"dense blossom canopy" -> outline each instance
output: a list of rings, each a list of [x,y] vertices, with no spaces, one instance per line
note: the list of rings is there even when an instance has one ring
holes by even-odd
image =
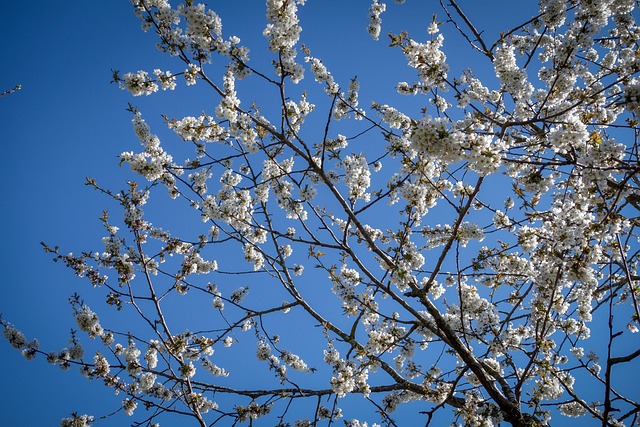
[[[604,426],[640,425],[640,395],[621,380],[622,367],[639,361],[638,333],[640,169],[638,162],[638,117],[640,113],[640,37],[635,0],[539,0],[539,14],[490,41],[472,23],[457,0],[440,1],[441,20],[427,18],[425,34],[382,34],[388,5],[377,0],[361,11],[370,18],[364,30],[385,49],[387,40],[413,72],[414,81],[393,81],[398,93],[423,100],[421,116],[361,95],[358,78],[340,81],[304,41],[299,12],[305,0],[267,0],[264,34],[273,68],[256,69],[249,50],[214,10],[190,0],[176,5],[164,0],[131,0],[144,30],[157,33],[157,48],[175,58],[175,69],[114,73],[115,82],[135,98],[184,85],[210,91],[216,100],[195,117],[164,117],[173,141],[163,141],[137,108],[131,107],[133,129],[142,146],[119,156],[141,179],[118,193],[88,182],[122,207],[122,221],[103,216],[105,231],[101,250],[73,255],[45,245],[47,251],[105,294],[107,308],[90,308],[78,294],[71,298],[77,328],[67,349],[47,353],[4,319],[4,336],[29,359],[42,355],[62,368],[77,366],[84,375],[118,391],[123,413],[145,426],[157,425],[172,414],[189,417],[199,426],[260,422],[265,425],[401,425],[439,421],[467,426],[546,425],[564,417],[587,417]],[[178,236],[149,221],[143,210],[152,199],[186,204],[200,223],[190,221],[187,234]],[[447,60],[447,31],[465,38],[474,65],[460,73]],[[111,308],[140,321],[128,331],[102,324],[98,313]],[[207,311],[176,322],[175,306],[201,307],[206,299]],[[62,426],[89,426],[95,417],[76,414],[61,421]],[[237,346],[243,364],[225,365],[224,353]],[[303,341],[296,339],[294,324],[309,328]],[[245,382],[236,370],[256,373],[256,381]],[[252,94],[240,89],[246,80],[261,88]],[[184,143],[194,149],[186,156]]]

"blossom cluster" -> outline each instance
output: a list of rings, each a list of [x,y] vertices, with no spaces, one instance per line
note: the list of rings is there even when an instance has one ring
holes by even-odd
[[[168,168],[173,166],[173,158],[162,149],[159,138],[152,133],[148,125],[139,112],[136,112],[132,121],[135,132],[145,149],[142,153],[135,154],[132,152],[123,152],[120,156],[121,161],[129,164],[132,170],[142,175],[149,181],[161,180],[165,182],[167,186],[172,187],[175,181],[174,176],[169,172]]]
[[[357,367],[353,361],[346,361],[340,357],[340,353],[334,348],[331,345],[329,349],[324,351],[324,361],[329,365],[333,366],[334,374],[330,381],[332,389],[338,397],[343,397],[356,390],[363,394],[366,398],[370,392],[370,388],[368,384],[368,368],[363,366]]]
[[[370,185],[370,171],[365,157],[357,155],[359,156],[345,156],[342,161],[345,171],[344,183],[349,188],[349,198],[354,201],[360,199],[365,201],[369,201],[371,195],[366,192]]]
[[[267,17],[268,23],[262,34],[269,40],[269,49],[274,52],[279,52],[280,56],[280,60],[276,66],[276,69],[279,75],[288,75],[295,84],[304,78],[304,70],[300,63],[296,63],[296,58],[297,52],[294,46],[298,43],[301,30],[297,15],[297,5],[304,5],[305,0],[267,0]]]
[[[380,35],[381,29],[381,25],[382,21],[380,16],[386,9],[386,5],[383,3],[379,3],[378,0],[374,0],[370,7],[370,11],[369,15],[370,21],[367,30],[374,40],[378,40]]]

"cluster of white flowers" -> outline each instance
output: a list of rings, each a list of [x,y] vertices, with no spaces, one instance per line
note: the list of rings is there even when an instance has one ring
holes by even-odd
[[[379,0],[374,0],[369,10],[369,17],[370,19],[367,30],[374,40],[378,40],[381,32],[381,25],[382,21],[380,17],[381,14],[386,11],[386,4],[377,2]]]
[[[632,78],[624,84],[624,96],[625,108],[639,116],[640,116],[640,79],[636,78]]]
[[[232,292],[230,296],[231,301],[235,303],[239,303],[242,302],[249,292],[249,288],[245,286],[241,286]]]
[[[414,272],[423,266],[425,262],[425,259],[420,250],[415,244],[416,243],[410,241],[404,243],[402,250],[400,253],[401,255],[392,268],[389,268],[392,274],[389,281],[396,286],[397,286],[400,291],[406,291],[410,285],[416,283]]]
[[[372,241],[380,240],[384,237],[384,233],[380,229],[374,228],[367,224],[363,224],[364,234],[359,229],[355,231],[359,239],[366,239],[365,235]]]
[[[146,362],[149,369],[153,369],[156,368],[158,361],[157,351],[156,347],[158,344],[157,340],[154,345],[153,341],[152,343],[148,348],[145,354],[144,358]]]
[[[204,260],[200,254],[194,249],[185,254],[184,258],[182,262],[182,270],[184,275],[197,274],[207,274],[218,269],[217,261],[213,260],[208,261]]]
[[[405,131],[409,130],[411,123],[411,119],[407,116],[401,112],[394,108],[387,105],[381,105],[373,102],[372,108],[376,110],[381,116],[382,120],[386,123],[392,128],[399,129]]]
[[[246,243],[243,247],[244,257],[247,262],[252,263],[255,271],[260,270],[264,265],[264,257],[261,251],[257,247],[256,245],[250,243]]]
[[[427,400],[437,404],[441,403],[447,398],[450,388],[450,384],[444,382],[443,385],[439,385],[435,390],[427,390],[427,396],[420,395],[411,391],[405,390],[399,392],[395,391],[385,396],[383,400],[383,408],[389,413],[394,412],[401,404],[418,400]]]
[[[538,170],[532,169],[534,170],[528,170],[527,173],[519,177],[518,183],[521,184],[524,191],[538,195],[547,193],[551,189],[557,178],[556,173],[551,173],[544,175]]]
[[[193,392],[188,394],[186,398],[186,402],[193,408],[197,409],[201,414],[205,414],[210,411],[218,409],[218,403],[209,400],[201,394]]]
[[[441,86],[447,77],[449,67],[446,61],[446,56],[441,49],[444,41],[442,34],[438,35],[425,43],[420,43],[410,38],[407,43],[403,47],[403,51],[408,61],[408,65],[418,70],[418,75],[424,87]]]
[[[152,22],[154,21],[144,14],[155,8],[159,12],[156,14],[164,19],[159,19],[159,22],[177,24],[179,21],[179,15],[177,11],[173,10],[167,0],[132,0],[132,5],[133,3],[135,13],[143,22],[141,26],[145,32],[152,28]]]
[[[498,47],[495,54],[494,65],[496,74],[500,80],[504,90],[510,94],[514,99],[519,100],[526,99],[530,97],[533,91],[533,86],[528,82],[526,70],[520,69],[517,65],[513,46],[505,44]]]
[[[189,68],[187,68],[184,72],[185,81],[187,86],[195,85],[198,74],[202,71],[200,67],[194,64],[189,64]]]
[[[397,346],[399,339],[405,335],[406,331],[404,327],[400,326],[394,321],[388,321],[374,327],[370,326],[367,332],[369,339],[365,346],[367,350],[374,354],[380,354],[386,352],[392,352]]]
[[[279,192],[280,197],[289,197],[292,185],[287,180],[279,180],[291,172],[293,165],[293,158],[285,159],[280,163],[274,160],[270,159],[265,160],[263,164],[261,184],[257,186],[255,190],[256,196],[260,202],[266,203],[269,196],[269,192],[272,187]]]
[[[566,13],[565,9],[566,5],[563,0],[544,0],[540,2],[540,9],[542,13],[541,17],[546,25],[551,29],[556,28],[563,25],[565,21],[566,17]]]
[[[579,417],[584,416],[587,412],[583,405],[578,402],[569,402],[559,406],[559,409],[562,415],[570,417]]]
[[[129,91],[133,96],[150,95],[158,90],[158,86],[146,71],[141,70],[136,73],[125,73],[118,82],[121,89]]]
[[[242,323],[241,330],[244,332],[251,330],[253,326],[253,322],[251,319],[247,319]]]
[[[494,215],[493,218],[493,223],[497,230],[498,229],[508,229],[512,227],[512,223],[509,217],[503,212],[499,210],[497,210]]]
[[[417,84],[410,84],[407,82],[402,81],[404,82],[398,82],[396,86],[396,90],[398,94],[405,95],[416,95],[420,90],[420,85],[416,83]]]
[[[136,401],[132,399],[126,399],[122,401],[124,412],[124,413],[129,416],[133,416],[134,412],[138,405],[137,401]]]
[[[299,195],[300,199],[306,202],[310,201],[311,200],[316,197],[317,193],[317,188],[314,186],[310,185],[306,185],[305,187],[299,189]]]
[[[81,416],[75,415],[71,418],[65,418],[61,419],[60,424],[61,427],[90,427],[91,425],[90,423],[94,421],[94,417],[86,414]]]
[[[110,370],[110,365],[107,359],[103,355],[98,352],[93,358],[94,368],[94,372],[97,376],[101,377],[105,377],[109,374]]]
[[[224,56],[232,57],[234,62],[231,68],[240,75],[247,75],[250,71],[241,64],[248,61],[248,49],[237,45],[240,40],[233,36],[226,40],[222,39],[222,23],[220,18],[213,10],[209,9],[203,4],[194,4],[190,1],[185,5],[181,4],[174,8],[166,1],[158,0],[133,0],[137,15],[142,21],[142,27],[144,31],[154,28],[160,37],[160,42],[156,45],[160,51],[176,56],[189,51],[197,61],[205,63],[210,62],[212,53],[216,52]],[[195,76],[185,74],[187,85],[195,83]]]
[[[346,148],[348,145],[348,141],[345,135],[338,134],[335,139],[327,139],[324,143],[323,147],[327,150],[332,151],[337,151]]]
[[[331,74],[327,69],[320,59],[309,56],[305,56],[305,61],[310,63],[310,68],[315,77],[315,81],[325,84],[325,92],[330,95],[334,95],[338,93],[339,87]]]
[[[135,342],[131,339],[127,348],[123,350],[123,354],[126,362],[127,362],[127,370],[131,376],[139,376],[142,372],[142,367],[140,363],[139,358],[142,352],[135,346]]]
[[[358,391],[366,397],[370,394],[370,388],[367,382],[368,378],[368,369],[362,365],[359,369],[353,361],[346,361],[340,358],[339,352],[330,345],[330,349],[324,351],[324,362],[332,366],[334,370],[334,376],[330,379],[331,388],[338,397],[341,398],[354,391]]]
[[[203,114],[198,117],[185,117],[181,120],[173,120],[168,123],[169,128],[174,130],[177,135],[182,139],[186,141],[192,141],[221,142],[226,140],[229,136],[227,131],[215,121],[213,117]]]
[[[257,348],[256,352],[256,356],[260,361],[264,361],[268,359],[271,355],[271,348],[266,342],[262,341],[260,341]]]
[[[220,296],[214,296],[214,297],[212,301],[212,307],[215,309],[223,310],[224,308],[224,302]]]
[[[500,92],[496,90],[491,91],[483,85],[481,81],[474,77],[463,75],[460,80],[460,83],[466,83],[467,87],[459,94],[457,98],[459,107],[463,108],[475,101],[482,104],[489,102],[497,102],[500,97]]]
[[[299,219],[303,221],[307,219],[308,214],[304,208],[303,202],[292,197],[293,183],[284,177],[291,173],[294,163],[294,157],[286,158],[279,162],[269,159],[264,161],[261,183],[256,188],[256,195],[261,202],[265,202],[268,198],[270,188],[272,188],[277,197],[277,204],[286,214],[286,218],[291,219]],[[314,196],[313,189],[307,189],[310,191],[309,196]]]
[[[286,102],[284,112],[290,128],[294,132],[298,132],[304,122],[306,116],[314,110],[315,105],[308,102],[305,94],[303,93],[299,102],[297,103],[292,100]]]
[[[354,269],[349,268],[343,263],[338,275],[332,274],[331,278],[333,282],[332,290],[335,295],[341,298],[345,313],[354,315],[358,313],[359,309],[359,303],[356,298],[356,293],[355,289],[360,282],[360,274]]]
[[[578,141],[589,141],[589,133],[586,125],[580,121],[574,120],[571,125],[559,126],[552,128],[547,134],[547,139],[550,144],[553,151],[563,154],[570,152]]]
[[[230,125],[229,131],[232,136],[241,142],[248,153],[252,153],[256,152],[258,148],[257,145],[258,134],[253,123],[255,118],[248,114],[243,112],[242,112],[237,115],[237,120]],[[269,122],[265,122],[264,118],[261,118],[261,126],[266,126]]]
[[[235,409],[240,422],[245,422],[249,420],[255,420],[263,416],[267,415],[270,411],[271,405],[260,405],[253,400],[245,407],[241,405],[236,405]]]
[[[590,200],[590,203],[597,203],[593,196],[589,197],[590,188],[596,185],[600,187],[608,186],[613,178],[611,172],[617,170],[624,161],[627,146],[611,138],[602,138],[601,135],[593,133],[588,140],[585,149],[580,151],[581,158],[578,161],[587,166],[582,174],[583,185],[577,186],[579,190],[584,191],[584,196]],[[625,195],[634,193],[634,189],[630,188],[621,194]]]
[[[74,316],[77,324],[80,329],[85,332],[92,338],[102,336],[103,332],[103,329],[100,324],[97,314],[92,311],[88,306],[84,305],[75,310]]]
[[[178,9],[184,17],[187,25],[184,35],[191,41],[194,46],[203,51],[207,52],[212,50],[213,36],[222,37],[222,23],[220,17],[212,10],[206,10],[204,4],[193,4],[183,7],[181,4]]]
[[[207,184],[207,180],[212,177],[212,175],[209,169],[202,169],[198,171],[190,174],[189,174],[187,178],[193,184],[191,184],[194,191],[199,194],[202,195],[206,194],[208,190]]]
[[[541,399],[552,400],[560,398],[565,391],[565,387],[571,389],[574,381],[573,377],[567,372],[538,372],[539,376],[536,380],[536,388],[535,393],[539,395]]]
[[[430,248],[438,247],[447,243],[452,236],[453,227],[448,224],[441,225],[439,224],[434,227],[427,226],[422,229],[422,235],[429,239],[428,246]],[[485,237],[484,231],[476,223],[463,222],[460,226],[454,238],[459,241],[461,246],[464,247],[472,240],[482,241]]]
[[[135,112],[132,122],[134,126],[134,130],[140,141],[145,148],[143,152],[136,154],[132,152],[123,152],[120,156],[121,161],[129,163],[132,170],[140,174],[150,181],[161,179],[168,185],[172,186],[175,180],[172,175],[168,172],[168,168],[173,166],[172,157],[163,150],[160,146],[160,141],[156,135],[152,134],[147,124],[139,112]]]
[[[160,87],[164,90],[174,90],[176,86],[176,77],[169,71],[164,72],[159,69],[154,69],[153,73],[156,77],[156,78],[160,83]]]
[[[12,325],[4,325],[3,335],[15,349],[20,349],[24,348],[27,344],[26,338],[22,332],[17,329]]]
[[[276,69],[279,75],[289,75],[294,83],[300,82],[304,75],[304,70],[302,66],[294,61],[297,53],[294,47],[298,42],[301,30],[297,15],[297,5],[304,5],[304,0],[267,0],[267,17],[268,23],[262,34],[269,40],[269,50],[280,53],[280,61],[276,61]]]
[[[429,100],[440,112],[445,112],[446,110],[452,106],[445,98],[439,95],[435,95],[434,97]]]
[[[235,90],[235,77],[229,70],[224,77],[224,91],[225,95],[221,98],[220,102],[216,108],[216,116],[221,119],[226,119],[232,124],[237,123],[238,113],[237,109],[240,103]]]
[[[305,372],[309,371],[307,364],[297,355],[287,351],[282,351],[281,353],[282,361],[293,369],[298,371]]]
[[[502,164],[502,153],[507,148],[502,139],[495,139],[488,135],[480,135],[476,133],[465,133],[465,143],[469,145],[468,150],[465,155],[465,160],[469,161],[469,168],[484,176],[494,173],[499,169]],[[458,133],[457,137],[461,136]]]
[[[410,207],[409,213],[412,220],[415,220],[419,224],[422,217],[426,215],[430,209],[435,207],[440,196],[440,188],[429,183],[426,182],[420,181],[405,183],[398,191],[398,192],[406,202],[408,207]],[[425,175],[430,178],[431,173],[427,172]]]
[[[205,357],[203,357],[200,361],[202,366],[210,373],[215,376],[224,377],[225,377],[229,376],[229,372],[225,369],[215,364]]]
[[[499,425],[503,420],[502,414],[493,407],[493,405],[486,403],[480,395],[474,392],[468,392],[464,394],[464,406],[456,410],[456,411],[460,416],[465,426],[472,427],[491,427],[495,425]]]
[[[31,360],[35,358],[38,352],[39,348],[39,341],[37,340],[33,340],[33,341],[29,343],[22,349],[21,353],[25,359],[30,360]],[[75,347],[78,348],[76,349],[83,350],[82,349],[79,345]],[[81,358],[83,356],[79,355],[81,356],[77,358]]]
[[[287,379],[287,364],[282,364],[279,357],[271,353],[271,349],[268,344],[265,344],[263,340],[258,343],[258,348],[256,353],[258,360],[267,362],[270,370],[274,372],[279,381],[283,384]],[[290,362],[293,362],[296,368],[302,368],[301,370],[307,371],[307,367],[305,363],[295,355],[290,355],[289,358]],[[288,352],[282,352],[283,356],[287,356]],[[277,335],[273,340],[277,342],[278,338]]]
[[[140,388],[143,392],[147,392],[152,389],[152,388],[155,384],[156,379],[157,377],[158,376],[150,372],[145,372],[139,377],[138,381]]]
[[[120,77],[116,72],[115,79],[121,89],[129,91],[133,96],[150,95],[158,91],[159,87],[163,90],[174,90],[176,86],[176,76],[170,71],[163,71],[159,69],[154,69],[153,73],[155,79],[150,76],[148,72],[141,70],[135,73],[127,73]]]
[[[247,231],[250,227],[253,210],[253,203],[249,190],[243,189],[236,189],[242,180],[241,175],[234,173],[231,169],[227,169],[220,178],[222,185],[216,196],[208,195],[202,203],[202,217],[203,221],[216,220],[222,220],[238,230]]]
[[[439,299],[446,291],[445,287],[441,284],[435,280],[430,283],[429,292],[435,300]],[[429,281],[428,277],[424,277],[421,281],[421,286],[423,289],[428,285]]]
[[[216,43],[215,45],[217,50],[221,55],[230,57],[234,62],[228,67],[238,79],[244,79],[252,73],[252,69],[245,64],[249,61],[249,50],[247,47],[239,45],[241,39],[236,36],[231,36],[226,42],[222,39],[216,39]]]
[[[367,422],[360,422],[360,421],[356,419],[351,419],[353,420],[345,421],[345,425],[348,427],[367,427],[369,426]],[[380,427],[380,425],[376,423],[372,423],[371,427]]]
[[[463,150],[462,143],[465,139],[464,134],[458,131],[453,131],[448,128],[451,124],[449,120],[441,118],[434,118],[428,117],[416,123],[411,132],[411,146],[415,149],[422,155],[426,157],[436,159],[440,162],[453,163],[463,159]]]
[[[494,341],[491,346],[492,353],[495,355],[499,355],[506,354],[510,351],[521,348],[521,342],[527,338],[531,337],[533,335],[532,328],[523,326],[521,325],[515,328],[510,323]]]
[[[342,160],[342,164],[345,170],[345,175],[344,182],[349,190],[349,199],[353,201],[360,200],[369,201],[371,195],[366,191],[370,185],[370,177],[371,175],[368,164],[365,157],[361,155],[347,155]]]
[[[476,287],[468,285],[462,281],[459,285],[460,302],[460,306],[453,304],[449,306],[444,317],[452,328],[459,330],[469,329],[470,322],[475,321],[477,325],[476,330],[484,331],[490,330],[498,324],[500,319],[497,311],[493,304],[488,300],[480,295]]]
[[[358,92],[360,87],[359,82],[354,77],[350,82],[346,98],[343,92],[340,93],[333,110],[332,115],[337,121],[345,118],[350,117],[350,112],[353,111],[355,120],[362,120],[366,115],[366,111],[357,107],[359,103],[359,96]]]
[[[189,363],[182,363],[180,366],[180,370],[181,378],[186,379],[192,378],[195,374],[196,373],[196,369],[195,367],[191,361],[187,362]]]

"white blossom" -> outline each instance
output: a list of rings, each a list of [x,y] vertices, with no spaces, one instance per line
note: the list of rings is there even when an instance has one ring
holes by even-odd
[[[369,201],[371,195],[365,191],[370,187],[370,176],[371,174],[366,159],[362,156],[345,156],[343,160],[343,165],[345,169],[345,176],[344,181],[349,190],[349,198],[353,200],[361,199],[365,201]]]
[[[379,3],[378,0],[374,0],[370,7],[370,11],[369,15],[370,21],[367,29],[368,33],[372,36],[374,40],[378,40],[381,30],[381,25],[382,21],[380,16],[386,9],[386,5],[383,3]]]

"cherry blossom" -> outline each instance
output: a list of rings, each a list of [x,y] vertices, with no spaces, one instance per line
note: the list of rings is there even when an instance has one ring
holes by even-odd
[[[638,124],[640,109],[637,3],[631,0],[542,0],[535,16],[491,39],[456,0],[441,3],[425,20],[422,34],[388,32],[390,43],[376,42],[385,29],[381,16],[405,9],[374,0],[361,14],[370,21],[361,31],[375,47],[394,50],[405,74],[388,76],[389,96],[378,95],[368,79],[331,68],[332,61],[312,54],[305,38],[302,0],[266,0],[266,22],[258,25],[269,63],[254,66],[234,27],[215,6],[186,1],[175,6],[164,0],[133,0],[134,12],[145,30],[158,35],[157,47],[175,62],[175,69],[114,73],[114,81],[134,98],[190,85],[210,95],[208,103],[182,117],[155,119],[130,106],[137,148],[119,155],[136,176],[122,191],[112,191],[89,179],[87,183],[121,208],[122,216],[103,215],[104,236],[98,250],[65,254],[45,244],[45,251],[91,285],[108,307],[90,308],[78,294],[70,298],[77,329],[65,347],[47,353],[6,320],[1,320],[4,337],[28,359],[43,357],[50,363],[101,381],[118,395],[121,412],[148,426],[178,413],[199,426],[249,424],[309,426],[342,423],[351,426],[399,425],[395,419],[474,426],[511,425],[552,425],[565,417],[588,417],[603,425],[637,425],[639,395],[620,378],[637,361],[638,299],[640,180],[638,176]],[[181,204],[180,218],[158,217],[155,203]],[[446,52],[452,48],[464,50],[470,69],[460,69]],[[89,426],[94,417],[73,415],[60,425]],[[128,320],[119,323],[101,313],[111,309]],[[372,420],[352,418],[366,404]]]

